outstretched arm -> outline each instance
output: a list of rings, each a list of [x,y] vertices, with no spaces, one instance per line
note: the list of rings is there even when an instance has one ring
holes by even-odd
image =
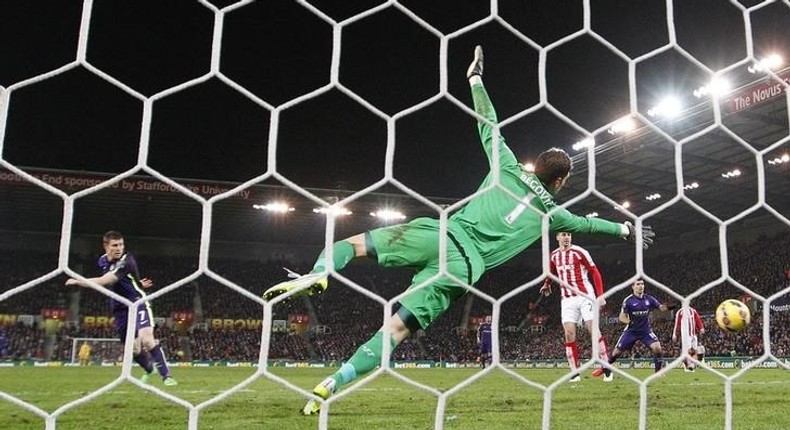
[[[554,210],[550,216],[551,229],[557,231],[568,231],[574,233],[603,234],[620,237],[632,242],[636,242],[637,238],[636,227],[630,222],[620,223],[592,217],[584,217],[573,214],[564,208],[561,207]],[[653,242],[655,234],[651,226],[643,225],[641,227],[643,249],[647,249]]]
[[[107,286],[116,283],[118,280],[117,276],[112,272],[108,272],[100,277],[88,278],[89,281],[93,282],[102,286]],[[65,285],[70,286],[90,287],[90,285],[75,278],[71,278],[65,281]]]
[[[498,141],[499,145],[494,145],[494,125],[498,123],[497,114],[482,81],[484,59],[482,47],[476,46],[474,53],[474,57],[467,71],[467,76],[471,90],[475,112],[488,121],[478,120],[478,131],[490,165],[492,164],[493,158],[493,151],[499,150],[499,166],[517,166],[518,163],[515,156],[505,142],[504,138],[500,135]]]

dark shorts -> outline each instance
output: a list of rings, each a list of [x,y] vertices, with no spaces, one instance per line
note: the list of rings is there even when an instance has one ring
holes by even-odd
[[[149,304],[143,303],[138,306],[135,315],[135,320],[136,324],[134,337],[137,337],[138,332],[141,328],[152,327],[154,326],[153,315]],[[125,339],[128,321],[128,312],[126,307],[114,311],[114,318],[117,335],[118,335],[120,339]]]
[[[452,222],[448,222],[447,257],[447,271],[458,279],[460,283],[445,275],[439,276],[440,257],[439,252],[440,236],[439,221],[431,218],[418,218],[408,223],[371,230],[370,237],[377,255],[379,264],[384,267],[409,267],[417,270],[408,289],[409,293],[399,299],[400,304],[411,312],[422,328],[426,328],[448,308],[452,302],[463,296],[468,291],[464,284],[471,286],[479,279],[483,272],[484,266],[482,259],[463,230]]]
[[[490,341],[487,342],[483,341],[485,342],[481,342],[479,346],[481,355],[482,354],[491,354],[492,350],[492,346]]]
[[[618,340],[616,348],[622,351],[630,350],[637,341],[639,341],[646,346],[649,347],[654,343],[660,341],[653,331],[645,333],[636,333],[626,330],[623,333]]]

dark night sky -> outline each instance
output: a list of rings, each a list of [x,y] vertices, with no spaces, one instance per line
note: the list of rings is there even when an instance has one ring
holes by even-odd
[[[12,91],[2,156],[7,162],[26,167],[117,173],[132,167],[137,160],[144,103],[80,65],[56,76]],[[171,177],[221,181],[243,181],[264,173],[270,163],[268,145],[271,111],[215,77],[154,101],[148,165]],[[194,0],[96,0],[93,7],[87,53],[88,63],[148,97],[209,73],[214,12]],[[280,0],[262,0],[226,13],[220,71],[274,108],[330,83],[333,27],[299,3]],[[387,121],[340,90],[331,89],[281,111],[277,139],[277,171],[305,187],[362,189],[384,176]],[[582,1],[558,0],[525,1],[505,0],[498,2],[500,19],[455,35],[449,42],[447,65],[449,95],[471,106],[464,72],[476,43],[486,47],[486,83],[502,120],[538,103],[538,52],[522,36],[544,47],[583,27]],[[391,6],[342,28],[340,83],[386,115],[393,115],[437,95],[440,82],[439,37]],[[395,177],[425,195],[459,197],[474,191],[487,169],[472,119],[445,97],[396,121]],[[550,50],[547,65],[548,102],[581,127],[592,131],[629,112],[627,62],[587,34]],[[66,65],[75,60],[83,2],[75,0],[3,2],[0,38],[0,85],[5,87]],[[681,46],[706,66],[717,70],[746,56],[742,11],[728,2],[716,0],[674,2],[677,36]],[[634,59],[669,42],[664,1],[598,0],[591,2],[592,29]],[[666,90],[697,88],[705,77],[704,70],[673,51],[641,62],[636,70],[639,107],[643,112]],[[552,145],[569,148],[583,134],[543,108],[502,129],[518,158],[527,161]],[[489,1],[408,1],[398,2],[446,35],[489,16]],[[788,7],[780,4],[752,13],[756,55],[787,41]],[[379,5],[382,1],[310,1],[330,18],[341,21]],[[236,2],[216,0],[209,2],[221,8]],[[759,2],[741,1],[746,8]]]

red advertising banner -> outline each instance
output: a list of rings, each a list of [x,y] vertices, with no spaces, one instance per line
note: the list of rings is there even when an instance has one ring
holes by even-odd
[[[309,318],[307,314],[290,314],[288,317],[288,322],[292,324],[305,324],[309,323]]]
[[[768,77],[753,85],[748,86],[727,97],[724,106],[727,111],[733,113],[751,108],[784,95],[786,88],[784,84],[790,84],[790,68],[781,72],[777,73],[782,82],[777,81],[772,78]]]
[[[64,190],[78,190],[95,186],[112,178],[111,176],[97,175],[82,175],[66,173],[28,171],[29,174],[45,183]],[[142,178],[130,177],[107,186],[110,189],[130,192],[151,193],[181,193],[178,189],[154,178]],[[207,198],[224,193],[232,189],[235,185],[218,184],[180,183],[184,187],[197,194]],[[0,170],[0,184],[33,185],[21,176],[6,170]],[[254,192],[250,187],[233,194],[236,198],[249,199],[253,197]]]
[[[174,321],[181,322],[191,322],[194,318],[194,311],[181,310],[183,311],[174,311],[171,313],[171,317]]]
[[[42,308],[41,314],[44,319],[54,319],[65,320],[68,314],[67,309],[63,308]]]

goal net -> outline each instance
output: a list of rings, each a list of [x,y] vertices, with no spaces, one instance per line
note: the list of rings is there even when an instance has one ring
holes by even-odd
[[[92,364],[117,363],[123,361],[123,344],[119,338],[86,338],[78,337],[72,339],[70,359],[72,364],[76,364],[81,362],[80,349],[84,343],[89,346],[88,353],[88,362]]]
[[[503,135],[525,165],[554,145],[574,151],[574,176],[561,197],[563,207],[579,214],[653,226],[660,235],[651,251],[622,243],[587,242],[623,274],[607,285],[608,315],[595,312],[594,324],[608,325],[607,340],[613,346],[618,303],[640,277],[664,298],[687,307],[744,294],[754,302],[749,359],[729,374],[705,361],[699,367],[716,378],[722,393],[714,408],[717,426],[734,429],[734,386],[747,373],[766,363],[790,369],[772,343],[772,305],[788,299],[788,286],[760,285],[747,269],[752,259],[735,257],[739,239],[761,232],[786,234],[788,227],[788,84],[790,72],[774,55],[775,40],[790,40],[790,4],[786,1],[580,1],[350,2],[225,0],[106,2],[86,0],[42,7],[24,1],[6,2],[0,48],[18,42],[17,58],[0,51],[4,64],[31,64],[32,71],[0,74],[0,183],[17,191],[4,193],[1,212],[12,234],[18,224],[53,233],[57,260],[34,279],[12,277],[11,287],[0,291],[0,305],[37,315],[24,296],[88,273],[74,266],[71,255],[97,252],[84,238],[115,228],[132,237],[145,237],[194,243],[188,273],[150,294],[147,300],[182,310],[194,307],[229,315],[218,326],[262,328],[259,337],[208,329],[196,335],[224,346],[211,356],[260,345],[254,374],[204,401],[180,392],[141,387],[189,411],[186,429],[199,430],[212,406],[229,400],[261,381],[299,398],[312,396],[311,387],[283,376],[270,364],[278,339],[286,339],[282,354],[317,355],[326,344],[311,344],[306,322],[327,317],[319,305],[262,301],[258,262],[298,261],[317,248],[330,250],[333,242],[385,224],[373,203],[397,199],[411,203],[412,215],[437,217],[446,234],[450,217],[472,197],[500,186],[497,173],[485,189],[476,188],[491,166],[480,151],[465,73],[474,45],[486,47],[485,82],[500,116],[494,135]],[[391,378],[429,398],[433,428],[462,428],[453,401],[496,372],[539,398],[528,412],[532,428],[557,428],[589,418],[573,402],[558,401],[571,375],[546,380],[506,362],[505,353],[535,350],[562,340],[537,330],[528,335],[518,331],[526,319],[513,317],[532,310],[523,298],[535,293],[549,273],[548,255],[554,240],[545,221],[542,239],[534,244],[529,259],[541,265],[536,273],[514,275],[485,289],[465,284],[472,299],[446,314],[469,322],[473,313],[493,315],[491,367],[440,388],[394,368],[386,341],[380,367],[322,404],[317,428],[359,424],[331,413],[355,396],[368,396],[377,377]],[[61,416],[108,393],[122,381],[133,381],[130,335],[124,343],[113,339],[74,338],[70,349],[73,364],[83,341],[91,344],[95,358],[124,360],[118,380],[49,411],[3,386],[0,399],[43,418],[47,430],[58,429]],[[386,325],[402,294],[377,285],[372,274],[346,276],[331,269],[332,294],[350,299],[338,307],[354,315],[353,324]],[[622,425],[645,429],[671,411],[652,416],[655,384],[689,357],[674,350],[661,373],[640,377],[619,366],[615,374],[628,384],[632,421]],[[442,320],[422,338],[400,346],[412,355],[431,340],[440,354],[447,333],[466,333],[466,328]],[[701,253],[714,249],[703,261],[713,277],[692,276],[702,269],[668,257],[647,265],[647,252],[670,255],[679,248]],[[199,283],[201,297],[172,304],[166,300]],[[218,269],[214,256],[221,253],[250,259]],[[446,275],[447,240],[442,234],[440,271]],[[293,203],[279,206],[258,200],[286,196]],[[580,336],[591,347],[588,356],[598,357],[599,343]],[[580,370],[588,373],[603,362],[589,359]],[[255,406],[267,413],[283,404],[279,401]],[[682,98],[660,98],[668,88],[684,93]],[[336,343],[356,345],[365,340],[351,336]],[[717,338],[719,344],[736,347],[737,340]],[[354,222],[341,217],[358,207]],[[714,339],[702,339],[710,356]],[[236,281],[251,271],[252,283]],[[48,32],[55,21],[69,24]],[[255,312],[260,320],[237,316]],[[283,334],[286,318],[293,330]],[[669,267],[670,276],[654,276]]]

